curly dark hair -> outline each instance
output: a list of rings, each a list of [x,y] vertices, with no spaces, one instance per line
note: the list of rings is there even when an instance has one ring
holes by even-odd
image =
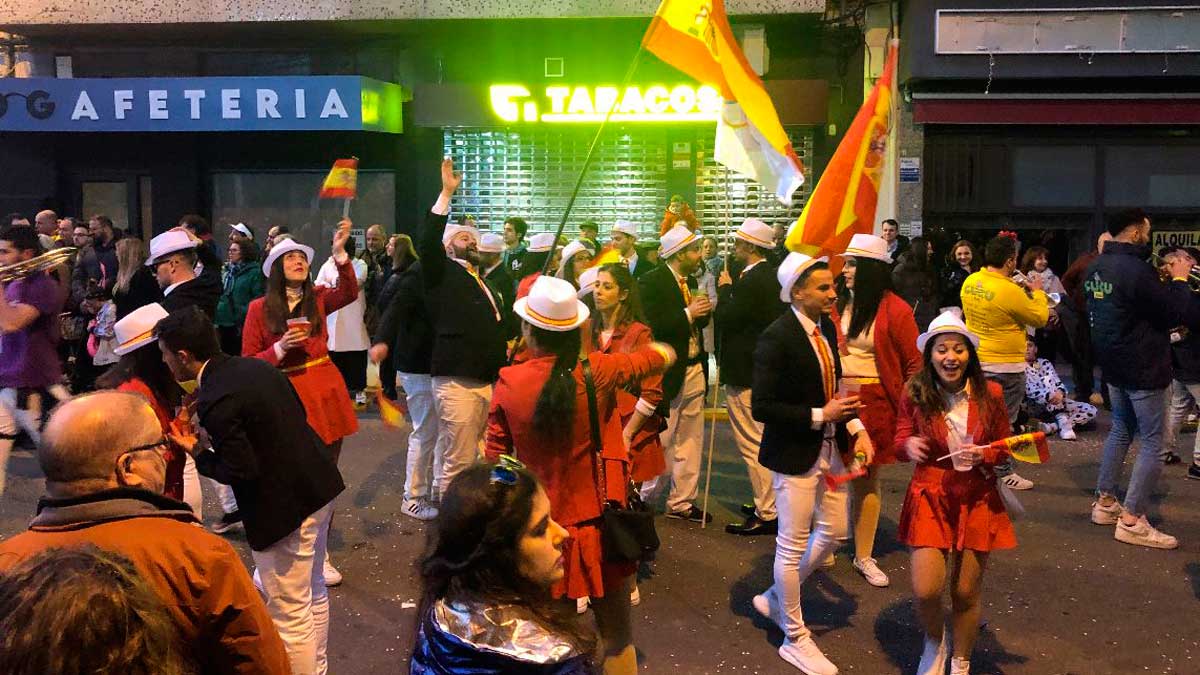
[[[68,549],[48,549],[18,564],[0,577],[0,672],[10,675],[91,675],[97,673],[121,673],[125,675],[188,675],[196,672],[196,666],[165,604],[124,556],[89,545]]]

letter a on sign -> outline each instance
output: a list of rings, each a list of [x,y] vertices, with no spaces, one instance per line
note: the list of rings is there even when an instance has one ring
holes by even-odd
[[[343,118],[348,118],[349,116],[343,103],[335,88],[330,90],[319,118],[325,119],[333,115]]]
[[[71,120],[78,120],[86,117],[92,120],[98,120],[99,118],[94,105],[86,91],[80,91],[76,104],[71,116]]]

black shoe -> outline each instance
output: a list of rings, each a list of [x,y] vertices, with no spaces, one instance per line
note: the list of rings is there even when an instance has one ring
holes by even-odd
[[[732,534],[745,536],[768,535],[775,535],[778,531],[778,523],[776,518],[769,521],[765,521],[754,515],[747,518],[743,524],[736,524],[732,523],[725,526],[725,532]]]
[[[211,528],[212,533],[221,534],[236,528],[242,524],[242,518],[239,510],[231,513],[225,513],[220,520],[213,524]]]
[[[1187,478],[1192,479],[1200,480],[1200,465],[1193,463],[1188,468]]]
[[[1181,457],[1177,454],[1173,452],[1168,452],[1163,455],[1162,459],[1163,465],[1173,465],[1181,463]]]
[[[752,503],[745,503],[741,505],[740,509],[743,515],[748,516],[756,516],[756,506]]]
[[[708,523],[712,521],[712,517],[711,513],[705,514],[700,508],[693,505],[688,509],[681,511],[674,511],[666,514],[667,518],[686,520],[699,523]]]

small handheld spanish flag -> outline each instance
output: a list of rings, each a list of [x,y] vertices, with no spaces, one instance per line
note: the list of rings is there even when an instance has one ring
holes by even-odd
[[[356,199],[357,181],[357,174],[358,158],[336,160],[325,180],[319,193],[319,199]]]
[[[990,445],[993,449],[1006,451],[1010,453],[1014,459],[1028,463],[1047,463],[1050,459],[1048,443],[1044,432],[1035,432],[1012,436],[992,442]]]
[[[380,418],[384,425],[393,429],[403,429],[409,424],[406,417],[407,411],[406,406],[391,400],[379,390],[376,395],[380,413]]]

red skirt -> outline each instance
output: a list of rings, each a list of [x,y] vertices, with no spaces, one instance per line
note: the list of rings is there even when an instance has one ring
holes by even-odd
[[[286,373],[304,405],[308,424],[320,437],[325,444],[329,445],[358,431],[358,424],[344,379],[332,361],[326,360],[314,366]]]
[[[584,597],[595,598],[604,597],[606,588],[620,588],[622,581],[637,572],[637,563],[613,563],[604,561],[602,547],[602,532],[598,521],[590,521],[573,526],[566,526],[569,537],[564,546],[564,578],[552,587],[553,598],[565,597],[573,600]]]
[[[893,464],[908,459],[899,455],[894,448],[894,436],[896,424],[896,411],[886,395],[882,384],[876,383],[862,384],[859,394],[863,407],[859,412],[859,418],[867,432],[875,451],[873,462],[874,465]]]
[[[659,477],[666,472],[666,464],[664,452],[659,435],[666,425],[663,419],[657,414],[649,417],[633,438],[629,449],[630,469],[630,479],[636,484]],[[627,424],[635,411],[637,397],[625,391],[619,391],[617,395],[617,406],[623,428]]]
[[[985,477],[978,467],[968,472],[960,472],[928,464],[917,464],[900,515],[897,534],[900,541],[914,548],[926,547],[960,551],[966,549],[983,552],[1014,548],[1017,543],[1012,523],[1004,507],[993,479]]]

